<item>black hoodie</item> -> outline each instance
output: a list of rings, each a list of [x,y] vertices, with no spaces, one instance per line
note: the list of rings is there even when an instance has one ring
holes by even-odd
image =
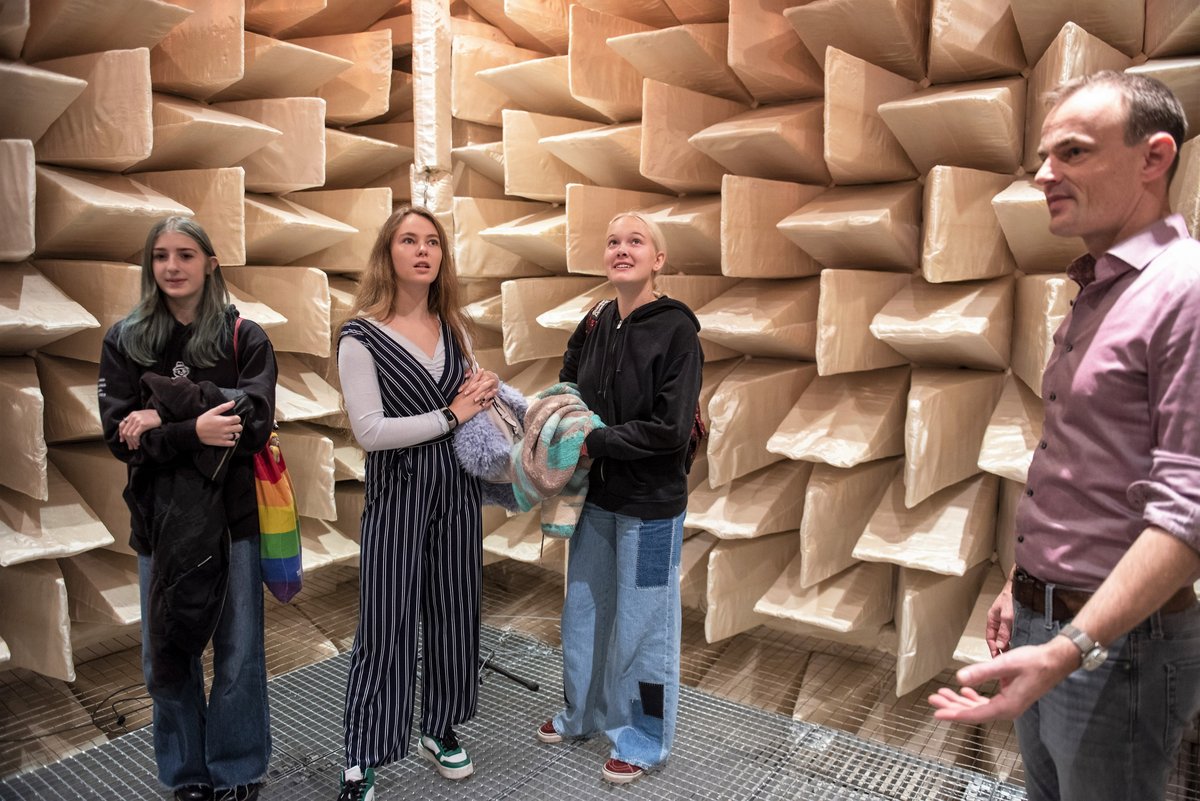
[[[596,461],[589,473],[588,501],[608,511],[649,519],[671,518],[686,510],[687,492],[685,457],[701,385],[703,357],[698,337],[699,321],[685,304],[663,296],[636,309],[624,320],[619,319],[617,302],[605,305],[592,332],[586,331],[586,316],[569,339],[559,380],[577,383],[583,400],[606,424],[586,436],[587,453]]]

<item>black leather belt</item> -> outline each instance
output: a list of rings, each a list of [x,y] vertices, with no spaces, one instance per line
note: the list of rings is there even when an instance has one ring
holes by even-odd
[[[1044,614],[1046,609],[1046,583],[1018,567],[1014,573],[1012,590],[1014,600],[1037,614]],[[1073,619],[1093,595],[1090,591],[1069,588],[1056,585],[1052,591],[1052,620],[1061,621]],[[1164,615],[1183,611],[1198,602],[1193,587],[1189,585],[1182,588],[1166,601],[1158,611]]]

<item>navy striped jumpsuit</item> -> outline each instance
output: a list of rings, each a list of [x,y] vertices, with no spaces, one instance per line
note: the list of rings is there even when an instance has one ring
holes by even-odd
[[[347,764],[375,767],[403,758],[408,751],[415,684],[419,622],[424,626],[421,731],[436,736],[474,716],[477,704],[482,552],[479,481],[462,470],[454,454],[450,434],[413,447],[370,452],[366,458],[365,503],[361,524],[360,563],[360,617],[351,656],[344,723]],[[353,319],[343,326],[340,336],[351,336],[363,344],[374,358],[385,416],[412,416],[440,409],[452,400],[464,378],[464,357],[446,323],[441,323],[446,363],[439,383],[400,344],[368,322]]]

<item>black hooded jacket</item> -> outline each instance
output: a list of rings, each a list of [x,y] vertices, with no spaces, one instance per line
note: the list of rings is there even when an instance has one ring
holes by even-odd
[[[685,510],[688,493],[685,458],[701,384],[703,356],[697,334],[701,325],[685,304],[664,296],[634,310],[626,319],[620,320],[616,301],[605,305],[592,332],[586,331],[586,316],[569,339],[559,380],[577,383],[583,400],[606,424],[592,431],[586,439],[587,454],[596,460],[589,473],[588,501],[610,511],[646,519],[672,518]]]

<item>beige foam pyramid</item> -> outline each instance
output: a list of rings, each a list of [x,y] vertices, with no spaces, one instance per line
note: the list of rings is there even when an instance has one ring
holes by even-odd
[[[358,229],[287,199],[268,195],[249,193],[245,195],[246,246],[247,262],[262,264],[287,264],[343,241],[358,233]]]
[[[29,0],[22,0],[18,2],[9,2],[0,11],[0,58],[9,59],[15,59],[19,58],[22,45],[29,28],[30,20]]]
[[[88,316],[97,321],[97,325],[87,326],[79,332],[44,346],[41,352],[99,364],[103,338],[112,325],[125,317],[140,298],[141,266],[126,263],[74,260],[40,260],[35,263],[38,270],[72,298],[79,298]]]
[[[526,30],[540,42],[552,53],[563,54],[567,52],[569,37],[569,8],[576,0],[504,0],[504,16]]]
[[[491,125],[502,125],[501,109],[510,103],[508,96],[488,82],[477,77],[476,73],[488,69],[531,60],[542,56],[538,52],[477,37],[460,35],[453,38],[453,58],[451,70],[451,112],[455,118]]]
[[[335,505],[337,513],[337,518],[333,523],[342,533],[357,543],[360,539],[360,530],[361,518],[365,503],[365,488],[362,481],[339,480],[335,486]]]
[[[121,259],[142,249],[148,228],[164,217],[174,215],[191,215],[192,210],[132,179],[111,174],[37,166],[36,253],[41,256]]]
[[[1170,206],[1175,212],[1183,215],[1190,232],[1200,232],[1200,157],[1200,143],[1194,138],[1184,143],[1179,152],[1179,164],[1176,175],[1171,184],[1170,195]]]
[[[717,539],[706,532],[698,532],[689,537],[685,531],[685,538],[681,549],[680,570],[680,587],[681,605],[685,608],[705,611],[707,604],[707,571],[709,555]]]
[[[719,487],[777,461],[782,458],[765,450],[765,445],[801,394],[816,376],[815,365],[769,359],[755,359],[741,362],[716,388],[706,407],[711,421],[707,448],[710,486]]]
[[[391,76],[391,86],[388,104],[388,111],[382,116],[366,121],[370,123],[384,123],[389,122],[414,121],[414,83],[412,73],[399,70],[393,70]]]
[[[215,104],[213,108],[257,121],[281,132],[282,136],[256,151],[239,164],[245,168],[247,192],[280,193],[324,185],[325,141],[325,100],[318,98],[294,97],[290,98],[233,101]]]
[[[393,198],[390,188],[364,188],[363,189],[317,190],[289,194],[286,199],[311,211],[338,221],[355,230],[353,234],[340,239],[331,245],[304,255],[296,263],[315,266],[327,271],[346,272],[360,272],[366,269],[371,249],[380,229],[389,217],[393,207]]]
[[[1080,238],[1054,236],[1049,230],[1050,219],[1043,193],[1028,178],[1020,178],[993,197],[992,204],[1018,268],[1025,273],[1062,273],[1074,259],[1086,252],[1086,248]]]
[[[665,0],[667,6],[675,17],[682,23],[695,23],[720,22],[726,19],[730,10],[730,0]]]
[[[30,140],[0,140],[0,178],[7,190],[0,199],[0,261],[8,262],[22,261],[33,253],[34,249],[36,175],[34,165],[34,150]]]
[[[235,286],[229,286],[231,302],[239,311],[240,315],[253,320],[268,331],[287,322],[287,319],[263,302],[251,296]]]
[[[326,381],[321,372],[295,354],[280,351],[276,355],[279,375],[276,390],[276,419],[281,422],[315,420],[338,414],[341,410],[341,400],[338,391]],[[332,454],[332,442],[328,451]],[[329,468],[332,474],[332,463]]]
[[[571,95],[581,102],[597,110],[613,121],[628,121],[642,117],[642,75],[637,69],[608,46],[609,38],[653,30],[649,26],[616,16],[592,10],[580,4],[571,6],[569,19],[568,82]]]
[[[7,456],[0,464],[0,484],[42,501],[48,500],[47,449],[43,431],[45,401],[40,389],[34,360],[26,357],[0,357],[0,400],[10,424],[6,426],[1,443]]]
[[[77,303],[45,275],[28,262],[0,266],[0,302],[7,312],[0,320],[0,354],[17,355],[36,348],[44,350],[50,349],[56,341],[68,338],[86,329],[100,329],[100,323],[84,307]],[[98,359],[99,348],[97,338],[93,359]]]
[[[910,275],[862,270],[827,270],[820,273],[820,294],[816,348],[816,359],[819,372],[823,376],[889,367],[905,363],[906,358],[871,334],[869,326],[876,313],[914,279]]]
[[[29,7],[29,28],[26,34],[21,57],[28,62],[103,51],[153,47],[165,38],[169,32],[192,14],[190,9],[158,0],[119,0],[98,4],[84,0],[34,0]]]
[[[565,350],[569,332],[545,328],[536,322],[539,315],[599,284],[599,279],[579,276],[555,276],[504,282],[502,286],[504,351],[505,359],[510,365],[537,359],[561,357]]]
[[[729,26],[725,21],[701,24],[690,24],[610,37],[607,44],[648,78],[711,96],[721,97],[741,103],[749,103],[753,99],[727,62]]]
[[[1010,0],[1014,19],[1020,35],[1028,63],[1033,64],[1041,58],[1057,32],[1068,22],[1073,22],[1127,55],[1134,56],[1140,52],[1145,28],[1145,0],[1114,0],[1102,3],[1093,3],[1086,0],[1056,0],[1052,2],[1040,2],[1036,0]]]
[[[793,533],[799,528],[804,510],[805,488],[813,467],[810,463],[783,461],[767,467],[715,489],[703,483],[689,493],[685,526],[706,530],[721,540],[754,538],[785,531]]]
[[[667,260],[671,270],[691,274],[720,274],[721,249],[719,240],[721,203],[719,196],[711,195],[697,195],[670,200],[654,205],[643,207],[642,212],[657,222],[666,240]]]
[[[502,298],[498,286],[495,294],[464,304],[463,311],[476,326],[481,327],[492,333],[502,332]]]
[[[137,559],[129,555],[99,549],[62,559],[58,562],[66,587],[70,620],[117,626],[126,626],[139,623],[141,619]]]
[[[354,438],[353,433],[349,428],[332,428],[322,425],[318,429],[334,443],[334,462],[335,478],[339,487],[344,483],[365,481],[365,468],[366,454]],[[335,486],[335,499],[339,517],[342,512],[341,503],[338,499],[338,490]]]
[[[1044,409],[1039,397],[1018,378],[1010,374],[1005,379],[1004,388],[988,423],[978,460],[978,466],[982,470],[1016,482],[1025,482],[1034,450],[1041,438],[1044,419]]]
[[[521,217],[542,212],[548,208],[545,204],[526,201],[455,197],[453,201],[454,232],[453,236],[455,265],[458,275],[463,278],[516,278],[524,276],[543,276],[548,273],[544,268],[507,250],[482,239],[479,232]]]
[[[966,626],[954,650],[953,659],[957,662],[968,664],[976,664],[990,661],[993,657],[989,650],[985,637],[989,609],[1006,584],[1006,575],[999,565],[993,563],[988,569],[978,596],[974,604]]]
[[[558,374],[562,364],[561,354],[555,357],[535,361],[521,365],[522,370],[507,381],[528,398],[532,398],[536,393],[558,381]]]
[[[962,576],[943,576],[923,571],[901,568],[899,572],[895,620],[899,643],[896,666],[896,694],[902,696],[916,689],[934,677],[948,666],[990,564],[984,560]]]
[[[501,196],[503,195],[504,169],[504,149],[502,141],[458,146],[452,149],[453,160],[463,163],[472,170],[500,187]],[[468,192],[456,192],[457,195],[472,196],[478,196]]]
[[[568,70],[569,56],[563,55],[528,60],[479,70],[475,76],[503,93],[515,104],[532,112],[599,122],[611,122],[606,115],[575,98],[570,92]]]
[[[726,120],[746,110],[745,104],[711,96],[646,78],[643,93],[642,137],[639,167],[641,175],[678,193],[719,192],[724,168],[689,142],[691,136],[721,121]]]
[[[46,469],[48,492],[46,501],[38,501],[23,493],[0,486],[0,567],[6,567],[24,562],[69,556],[113,544],[113,536],[52,462]]]
[[[451,186],[447,196],[454,197],[468,197],[497,200],[509,199],[504,193],[502,172],[499,184],[469,166],[463,161],[459,161],[453,165],[451,173]],[[393,189],[394,194],[398,193],[397,183],[402,179],[408,182],[410,177],[401,175],[398,171],[391,174],[395,181],[389,184]],[[419,190],[428,199],[429,193]],[[503,171],[502,160],[497,166]],[[486,144],[472,147],[488,147]],[[417,176],[417,180],[422,180],[421,176]],[[455,148],[457,152],[462,148]]]
[[[766,621],[769,617],[755,611],[755,604],[771,587],[793,558],[798,548],[799,539],[795,532],[785,532],[751,539],[719,541],[709,552],[707,599],[707,609],[705,617],[705,637],[710,642],[715,642],[748,630]]]
[[[388,113],[391,88],[392,67],[391,34],[389,29],[292,39],[294,44],[346,59],[352,62],[351,66],[317,88],[315,94],[326,101],[326,120],[331,125],[347,125],[373,119]]]
[[[388,30],[391,36],[393,58],[411,55],[413,40],[413,15],[410,13],[392,17],[386,17],[371,25],[368,30],[373,31]],[[459,25],[469,25],[475,28],[491,28],[484,23],[476,23],[465,20],[451,19],[452,29],[456,34],[466,32],[459,29]],[[494,35],[505,38],[502,34],[496,31]]]
[[[665,187],[643,176],[639,170],[643,127],[639,121],[584,129],[577,132],[548,136],[540,140],[540,144],[559,159],[586,176],[587,181],[579,183],[592,183],[602,186],[653,192],[665,192]]]
[[[797,555],[798,569],[790,584],[792,590],[812,588],[859,563],[852,555],[854,547],[895,476],[900,473],[901,459],[879,459],[844,469],[824,464],[815,465],[806,490],[805,512],[800,529],[800,549]]]
[[[0,105],[11,111],[0,119],[0,137],[36,141],[75,101],[88,87],[87,81],[50,70],[33,67],[19,62],[0,61]]]
[[[567,217],[565,208],[553,208],[524,216],[500,225],[481,230],[478,235],[486,241],[555,273],[563,274],[567,273],[566,248]]]
[[[239,167],[220,168],[138,173],[135,180],[193,210],[193,216],[209,235],[219,261],[224,266],[245,264],[245,213],[242,201],[245,193],[243,168]]]
[[[546,49],[546,45],[516,22],[508,17],[506,13],[504,0],[470,0],[468,5],[473,12],[498,29],[510,40],[519,46],[541,51]]]
[[[867,268],[912,271],[919,265],[921,187],[915,181],[866,187],[833,187],[778,223],[778,228],[817,261],[829,268]]]
[[[922,90],[909,97],[880,104],[877,112],[899,141],[918,170],[925,172],[938,165],[958,166],[998,172],[1013,172],[1021,163],[1026,100],[1025,79],[1019,76]]]
[[[326,0],[321,9],[295,22],[289,27],[280,31],[281,37],[290,39],[302,36],[317,36],[341,34],[364,30],[396,8],[398,3],[387,0]]]
[[[350,68],[354,64],[348,59],[246,30],[243,35],[244,69],[242,78],[208,98],[214,102],[263,98],[280,98],[312,94],[319,87]]]
[[[819,279],[812,277],[800,279],[743,280],[721,295],[696,310],[703,338],[744,354],[755,356],[812,360],[815,356]]]
[[[151,153],[153,137],[150,91],[149,52],[143,49],[115,50],[42,62],[37,67],[87,81],[87,87],[49,127],[35,144],[38,161],[64,166],[120,172],[147,158]]]
[[[326,6],[328,0],[246,0],[245,23],[247,29],[261,34],[274,36],[296,25],[305,19],[323,10]]]
[[[934,84],[979,80],[1017,74],[1027,65],[1011,7],[1008,3],[995,3],[988,0],[932,0],[928,80]]]
[[[1003,385],[1004,374],[971,370],[921,369],[913,369],[905,423],[904,505],[912,509],[935,493],[979,472],[976,461],[990,414],[998,399]]]
[[[827,0],[821,2],[785,9],[784,14],[815,59],[823,63],[827,48],[834,47],[913,80],[921,80],[925,75],[929,31],[928,2],[917,0]]]
[[[153,139],[154,146],[149,157],[130,168],[134,172],[214,168],[232,166],[281,137],[282,132],[270,126],[211,107],[206,104],[154,92],[152,106],[154,125]]]
[[[667,27],[679,24],[679,20],[674,14],[665,0],[579,0],[580,4],[590,9],[636,21],[657,28]]]
[[[504,186],[506,194],[550,202],[565,202],[567,183],[588,183],[588,179],[581,173],[559,159],[538,141],[544,136],[552,136],[594,128],[597,124],[561,117],[555,117],[505,108],[502,112],[504,159]]]
[[[24,668],[46,676],[68,682],[76,680],[70,640],[70,626],[66,585],[56,561],[44,559],[0,569],[0,603],[7,611],[0,619],[0,636],[11,651],[8,668]]]
[[[1041,398],[1042,377],[1053,348],[1053,337],[1069,310],[1071,303],[1078,293],[1079,286],[1064,275],[1031,275],[1017,279],[1014,303],[1014,334],[1011,360],[1013,373]]]
[[[115,539],[107,548],[120,553],[133,554],[128,542],[130,527],[130,513],[122,494],[127,483],[127,466],[114,457],[103,441],[91,441],[70,444],[52,445],[47,452],[51,463],[71,485],[77,494]]]
[[[510,517],[483,537],[483,548],[487,553],[522,562],[541,565],[548,567],[565,564],[568,541],[560,538],[544,538],[541,529],[540,508]]]
[[[1145,7],[1145,26],[1143,52],[1151,58],[1160,58],[1193,53],[1200,49],[1200,8],[1188,0],[1147,0]]]
[[[874,633],[891,620],[893,615],[895,567],[887,564],[859,563],[812,587],[804,588],[800,583],[802,555],[798,554],[755,607],[755,611],[838,632],[866,631]]]
[[[1015,268],[1015,263],[992,205],[992,197],[1010,185],[1012,176],[957,167],[938,166],[931,169],[926,178],[923,215],[924,225],[921,266],[925,280],[935,283],[991,278],[1011,273]]]
[[[805,48],[797,47],[795,31],[782,12],[791,5],[790,0],[731,0],[729,4],[727,57],[729,65],[742,84],[759,103],[773,103],[818,96],[823,92],[821,66]]]
[[[793,278],[816,275],[822,267],[781,232],[776,224],[822,192],[824,188],[781,181],[731,175],[722,177],[720,234],[721,270],[725,276],[744,278]]]
[[[670,196],[661,194],[619,189],[572,184],[567,187],[567,266],[571,273],[595,275],[604,275],[603,258],[606,234],[609,222],[616,214],[631,210],[644,209],[671,202]],[[668,262],[674,257],[669,251]]]
[[[875,316],[869,326],[872,334],[915,364],[1002,370],[1008,366],[1012,328],[1013,278],[1006,276],[986,281],[935,284],[917,279],[899,291]]]
[[[331,566],[352,564],[356,563],[360,553],[358,542],[341,531],[332,520],[304,517],[300,520],[302,557],[305,572],[310,576],[315,572]]]
[[[668,296],[679,300],[695,310],[726,292],[736,284],[734,280],[712,276],[695,276],[670,274],[657,277],[658,290]],[[586,313],[601,299],[613,300],[615,292],[611,284],[604,282],[538,316],[538,323],[544,327],[573,332]]]
[[[1200,57],[1194,55],[1189,57],[1151,60],[1138,65],[1131,66],[1127,71],[1133,74],[1154,78],[1162,82],[1176,95],[1184,108],[1188,132],[1194,132],[1200,124]]]
[[[766,450],[789,458],[826,463],[836,467],[845,468],[903,453],[903,435],[906,399],[909,386],[909,367],[901,367],[817,377],[807,386],[766,443]]]
[[[151,78],[156,89],[197,99],[206,99],[244,77],[244,32],[245,0],[182,0],[173,4],[190,9],[193,13],[177,25],[152,50],[150,56]]]
[[[327,274],[320,270],[310,267],[280,267],[253,266],[227,268],[223,270],[228,282],[256,297],[271,298],[272,308],[286,317],[287,322],[270,330],[269,335],[275,351],[307,353],[323,356],[329,355],[331,338],[330,325],[330,304]]]
[[[1130,57],[1073,22],[1066,22],[1036,62],[1028,76],[1027,106],[1023,165],[1028,172],[1034,173],[1043,161],[1038,155],[1042,126],[1048,111],[1044,101],[1045,95],[1065,81],[1095,72],[1108,69],[1122,71],[1132,63]]]
[[[53,444],[99,438],[103,436],[97,392],[98,368],[96,363],[52,356],[41,352],[36,355],[37,378],[40,390],[45,400],[44,419],[44,436],[47,443]]]
[[[823,156],[823,103],[820,99],[795,103],[766,106],[743,112],[703,129],[689,137],[689,143],[734,174],[824,185],[831,181]]]
[[[988,559],[993,553],[999,478],[984,472],[940,491],[911,509],[905,506],[905,488],[901,476],[897,475],[885,493],[852,552],[855,559],[890,563],[946,575],[962,576],[975,565]]]
[[[281,448],[285,456],[294,487],[298,511],[301,516],[329,521],[336,520],[336,508],[334,496],[334,444],[319,428],[296,422],[281,424],[278,429]]]
[[[378,126],[364,126],[368,128],[405,127],[409,130],[408,147],[368,135],[360,135],[361,128],[352,128],[351,132],[327,128],[325,132],[325,189],[347,189],[369,185],[372,180],[386,173],[408,165],[413,159],[411,128],[410,123],[395,123]]]

